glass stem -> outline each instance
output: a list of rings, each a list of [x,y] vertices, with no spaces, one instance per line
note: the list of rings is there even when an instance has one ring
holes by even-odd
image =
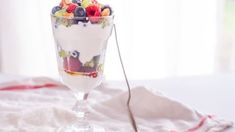
[[[76,124],[82,127],[87,127],[87,128],[89,127],[89,123],[87,119],[88,109],[88,104],[87,100],[88,96],[88,93],[85,93],[79,92],[75,94],[75,96],[77,100],[73,108],[73,111],[76,112],[76,113],[78,120]]]

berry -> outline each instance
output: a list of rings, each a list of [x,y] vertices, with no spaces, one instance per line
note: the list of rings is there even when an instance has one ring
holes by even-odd
[[[76,7],[76,9],[74,11],[74,16],[77,17],[86,17],[86,12],[84,8],[80,7]]]
[[[74,3],[78,5],[79,6],[81,6],[81,0],[72,0],[72,3]]]
[[[91,74],[93,78],[96,78],[98,75],[98,73],[96,72],[92,72]]]
[[[103,13],[102,14],[103,14],[107,16],[108,16],[112,15],[113,12],[112,11],[111,7],[108,5],[104,5],[101,9],[102,12],[105,12]],[[109,14],[110,15],[108,15],[108,14]],[[104,15],[102,15],[102,16],[103,16]]]
[[[70,13],[74,12],[75,8],[76,10],[77,5],[75,4],[70,4],[66,10],[69,14]]]
[[[62,9],[61,8],[60,6],[55,6],[52,10],[52,14],[54,14],[58,11]]]
[[[80,60],[79,61],[79,57],[80,53],[78,51],[74,51],[74,53],[73,51],[70,57],[69,56],[68,65],[68,70],[72,72],[78,72],[82,66],[82,64]]]
[[[97,23],[98,22],[100,18],[99,18],[101,15],[101,8],[97,5],[93,5],[95,4],[88,6],[86,9],[86,13],[89,18],[89,19],[91,22],[92,23]]]
[[[79,6],[75,8],[77,9],[74,10],[74,15],[77,21],[87,22],[86,21],[86,13],[85,9]]]
[[[80,67],[81,69],[82,63],[80,62],[81,61],[76,58],[70,57],[69,57],[68,70],[72,72],[76,72],[80,71]]]
[[[91,67],[83,66],[80,68],[80,72],[89,73],[89,72],[93,72],[97,69]]]

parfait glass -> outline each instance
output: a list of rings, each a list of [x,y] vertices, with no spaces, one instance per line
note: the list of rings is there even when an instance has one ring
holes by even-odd
[[[60,75],[62,81],[72,92],[74,96],[77,100],[73,109],[76,113],[78,120],[74,123],[67,126],[62,127],[57,131],[64,132],[91,132],[98,131],[98,127],[95,127],[95,125],[91,125],[86,117],[87,113],[87,98],[90,91],[101,83],[103,74],[105,54],[108,41],[112,31],[113,26],[113,22],[114,16],[96,17],[75,17],[77,18],[61,17],[51,15],[51,19],[54,37],[56,46],[58,67]]]

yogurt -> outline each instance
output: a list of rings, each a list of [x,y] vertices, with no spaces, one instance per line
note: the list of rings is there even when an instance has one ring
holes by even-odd
[[[66,85],[74,91],[82,92],[87,93],[93,88],[94,88],[100,84],[102,79],[104,61],[105,55],[105,51],[107,46],[108,40],[111,34],[113,26],[113,17],[109,16],[110,17],[104,17],[105,25],[103,23],[99,23],[93,24],[89,22],[85,23],[81,22],[77,24],[72,24],[68,26],[62,24],[58,24],[59,17],[52,16],[52,22],[53,32],[56,44],[58,65],[60,75],[65,85]],[[72,21],[72,19],[67,19],[68,21]]]

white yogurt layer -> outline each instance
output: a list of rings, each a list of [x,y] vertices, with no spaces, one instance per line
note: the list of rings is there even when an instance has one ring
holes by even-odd
[[[97,55],[101,55],[100,61],[101,65],[103,63],[104,55],[108,40],[111,34],[113,24],[110,20],[109,25],[104,26],[103,28],[101,24],[95,24],[87,23],[85,27],[82,22],[81,23],[67,27],[63,25],[59,25],[56,27],[52,23],[53,27],[54,35],[58,51],[59,50],[72,51],[76,50],[76,51],[80,52],[79,60],[80,58],[80,60],[83,64]],[[65,72],[63,68],[63,58],[58,57],[58,62],[60,74],[64,83],[70,88],[75,91],[83,92],[87,93],[88,92],[93,88],[99,85],[102,79],[102,73],[101,71],[99,72],[97,77],[95,78],[90,77],[86,76],[76,75],[72,75]]]

